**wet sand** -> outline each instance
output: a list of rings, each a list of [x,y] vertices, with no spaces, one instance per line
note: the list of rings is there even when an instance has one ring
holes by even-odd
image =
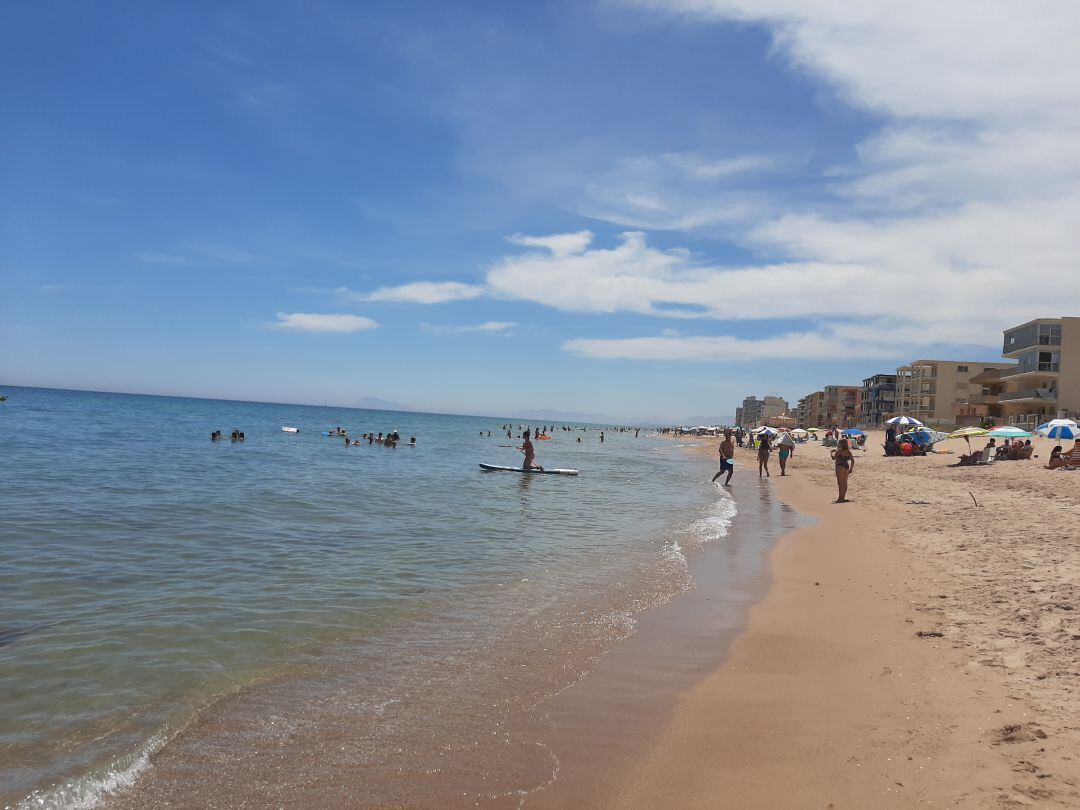
[[[608,653],[588,676],[539,707],[553,725],[546,742],[559,761],[559,773],[550,786],[527,797],[524,808],[580,808],[601,806],[621,790],[627,779],[627,769],[647,756],[669,722],[678,700],[724,662],[733,639],[745,630],[747,613],[769,588],[768,552],[780,537],[809,521],[778,500],[767,482],[754,482],[737,492],[738,514],[728,536],[711,540],[688,557],[695,587],[670,603],[641,614],[635,634]]]
[[[988,468],[948,468],[957,455],[897,459],[880,456],[881,434],[870,436],[851,479],[850,504],[834,504],[835,481],[827,450],[815,444],[799,446],[787,477],[781,478],[774,459],[772,484],[782,500],[820,521],[783,537],[771,555],[772,587],[751,612],[748,631],[735,641],[729,661],[683,697],[656,746],[626,771],[622,786],[599,806],[621,808],[682,807],[795,808],[1080,806],[1080,541],[1080,473],[1041,469],[1052,443],[1038,441],[1040,461],[1002,462]],[[742,449],[735,487],[748,484],[751,452]],[[959,439],[942,445],[959,453],[966,447]]]

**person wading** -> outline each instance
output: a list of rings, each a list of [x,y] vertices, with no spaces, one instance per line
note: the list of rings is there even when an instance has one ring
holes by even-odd
[[[730,481],[733,473],[733,465],[732,460],[734,456],[734,446],[732,440],[732,430],[724,430],[724,439],[719,446],[720,464],[720,470],[711,478],[714,483],[722,474],[727,473],[727,478],[723,483],[724,487],[730,485]]]

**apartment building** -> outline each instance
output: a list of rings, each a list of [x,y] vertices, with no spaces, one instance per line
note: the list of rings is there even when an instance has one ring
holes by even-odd
[[[983,395],[983,386],[971,379],[991,369],[1009,370],[1016,366],[1012,363],[973,361],[918,360],[897,368],[896,395],[896,409],[898,413],[914,417],[926,423],[947,425],[957,423],[957,406],[969,403],[971,397]]]
[[[1080,317],[1057,318],[1040,318],[1004,331],[1002,355],[1017,361],[1001,374],[1002,387],[997,403],[1003,423],[1029,428],[1056,416],[1076,417],[1080,410]]]
[[[796,415],[797,425],[805,427],[818,427],[823,426],[822,422],[824,410],[824,391],[816,391],[801,398],[798,403]]]
[[[969,381],[972,386],[978,386],[982,389],[980,394],[969,394],[967,403],[957,403],[954,407],[955,421],[957,425],[969,425],[980,426],[986,423],[1003,424],[1001,416],[1000,396],[1006,386],[1002,379],[1003,369],[992,368],[971,377]]]
[[[859,421],[860,415],[862,386],[841,386],[825,386],[824,391],[823,412],[822,417],[823,421],[822,426],[843,428],[852,427]]]
[[[862,426],[879,427],[889,418],[896,414],[896,390],[897,374],[877,374],[863,380],[862,386],[859,422]]]
[[[744,398],[741,408],[736,407],[736,424],[745,427],[754,427],[759,425],[777,421],[783,421],[782,417],[787,417],[789,406],[787,401],[780,397],[774,396],[766,396],[762,399],[758,399],[755,395]]]

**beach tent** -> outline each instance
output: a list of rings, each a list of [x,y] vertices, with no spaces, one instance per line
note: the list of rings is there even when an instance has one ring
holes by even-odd
[[[1039,435],[1054,439],[1076,439],[1080,433],[1076,422],[1070,419],[1054,419],[1037,427],[1035,433]]]
[[[895,425],[908,425],[923,426],[922,422],[912,417],[906,416],[897,416],[886,421],[886,424]]]

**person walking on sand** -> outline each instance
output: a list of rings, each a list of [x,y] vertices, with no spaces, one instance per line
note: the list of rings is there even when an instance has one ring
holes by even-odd
[[[795,448],[795,442],[790,433],[785,432],[781,434],[777,442],[778,456],[781,472],[781,476],[786,476],[786,467],[789,457],[793,456]]]
[[[770,439],[767,434],[763,433],[757,437],[758,443],[757,454],[759,465],[759,479],[763,472],[765,477],[770,477],[768,467],[769,459],[771,452]]]
[[[711,478],[714,483],[722,474],[727,473],[727,477],[723,483],[723,486],[729,486],[733,472],[733,468],[734,446],[732,440],[732,430],[724,430],[724,439],[719,446],[720,464],[720,470]]]
[[[838,498],[834,503],[848,503],[846,497],[849,476],[854,471],[855,459],[850,447],[850,440],[844,437],[839,439],[836,449],[830,453],[835,463],[835,470],[838,487]]]
[[[517,448],[524,454],[525,458],[523,464],[523,469],[527,469],[534,468],[543,471],[543,467],[535,463],[535,450],[530,438],[530,431],[526,429],[523,434],[523,444]]]

